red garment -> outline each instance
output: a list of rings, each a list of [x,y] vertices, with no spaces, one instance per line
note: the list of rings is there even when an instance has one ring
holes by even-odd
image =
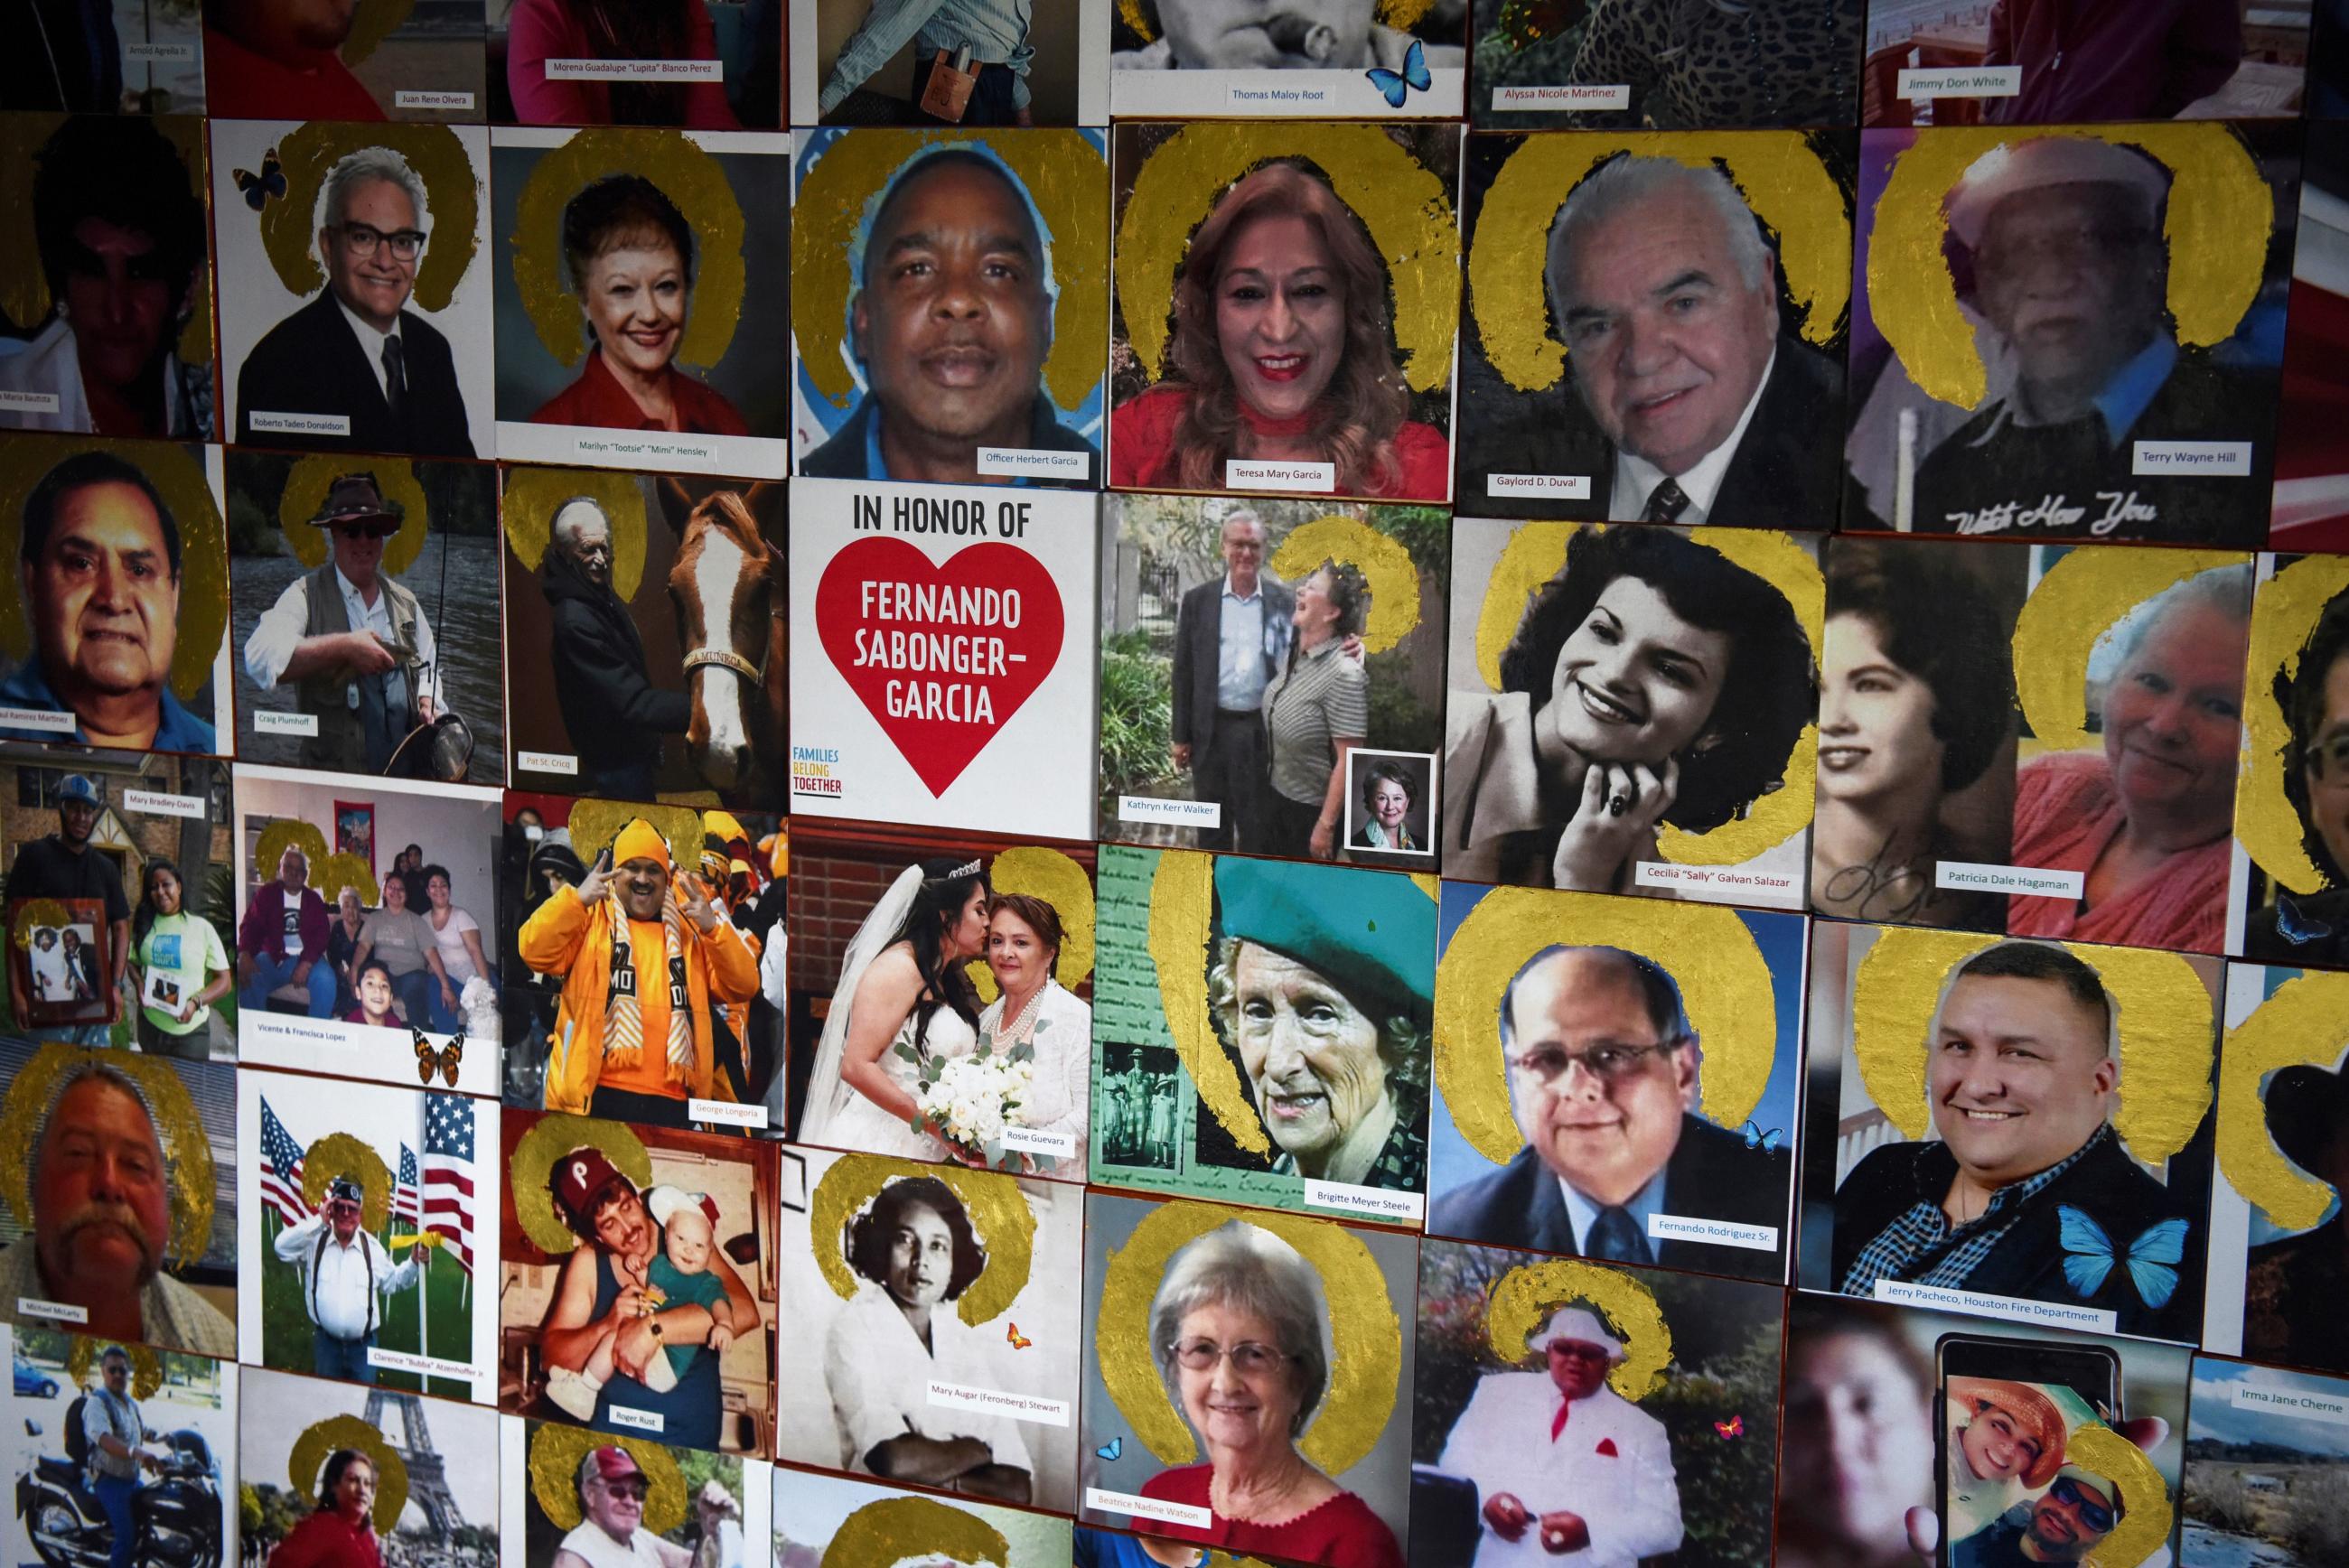
[[[1110,447],[1111,483],[1123,488],[1174,488],[1175,434],[1192,394],[1188,386],[1169,382],[1152,387],[1112,412]],[[1377,499],[1442,501],[1448,493],[1452,458],[1447,438],[1435,427],[1407,420],[1395,434],[1392,449],[1400,469],[1396,483],[1368,493]],[[1302,434],[1310,425],[1307,418],[1276,422],[1257,415],[1243,401],[1238,407],[1258,438],[1278,438]]]
[[[1280,1526],[1268,1526],[1215,1517],[1207,1530],[1197,1530],[1156,1520],[1146,1522],[1151,1533],[1206,1543],[1238,1556],[1258,1556],[1333,1568],[1404,1568],[1404,1558],[1389,1527],[1355,1493],[1344,1491]],[[1211,1465],[1200,1464],[1163,1471],[1143,1483],[1142,1496],[1210,1510]]]
[[[579,378],[533,413],[531,422],[655,431],[667,428],[646,415],[607,366],[599,351],[591,351]],[[672,364],[667,372],[669,394],[678,419],[678,433],[748,436],[750,429],[728,399],[705,384],[678,371]]]
[[[546,60],[597,58],[585,25],[567,0],[517,0],[510,15],[507,62],[509,88],[517,119],[523,124],[597,126],[613,124],[609,82],[548,80],[543,71]],[[706,129],[740,129],[720,81],[687,82],[685,128]],[[630,0],[630,4],[681,4],[688,22],[685,59],[719,59],[714,26],[702,0]]]
[[[2014,98],[1985,100],[1985,118],[2002,125],[2033,125],[2106,120],[2168,119],[2228,83],[2242,60],[2242,27],[2237,6],[2209,0],[1998,0],[1992,12],[1985,66],[2021,65],[2021,89]]]
[[[209,24],[204,28],[204,91],[209,112],[215,117],[307,120],[380,121],[388,118],[380,105],[333,50],[319,51],[295,65],[258,52]]]
[[[2172,857],[2158,873],[2120,890],[2084,914],[2074,900],[2019,895],[2009,897],[2009,934],[2216,953],[2223,941],[2231,839],[2225,836]],[[2123,825],[2125,812],[2114,789],[2108,763],[2101,753],[2055,753],[2036,758],[2019,770],[2013,817],[2013,865],[2087,872]]]
[[[285,889],[282,882],[273,880],[255,888],[240,927],[236,944],[240,953],[283,960],[286,955],[284,924]],[[305,885],[296,910],[302,958],[314,962],[326,962],[331,918],[319,893]]]
[[[380,1552],[374,1531],[367,1522],[353,1526],[336,1513],[321,1509],[305,1517],[270,1554],[265,1568],[382,1568]]]

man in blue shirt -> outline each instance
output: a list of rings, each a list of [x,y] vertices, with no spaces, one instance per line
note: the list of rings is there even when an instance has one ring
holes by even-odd
[[[1171,743],[1174,764],[1193,775],[1193,799],[1218,804],[1218,822],[1200,831],[1200,848],[1268,852],[1273,836],[1267,797],[1270,789],[1268,748],[1261,709],[1263,695],[1289,646],[1295,598],[1290,589],[1263,573],[1266,531],[1254,511],[1237,509],[1224,516],[1220,548],[1226,573],[1186,592],[1180,602],[1173,657]]]
[[[909,101],[921,105],[942,51],[950,68],[967,48],[977,79],[958,124],[978,127],[1033,124],[1028,77],[1034,52],[1029,41],[1030,0],[874,0],[863,24],[843,46],[820,95],[820,117],[828,124],[842,104],[912,39],[916,59]],[[924,113],[926,123],[938,118]]]

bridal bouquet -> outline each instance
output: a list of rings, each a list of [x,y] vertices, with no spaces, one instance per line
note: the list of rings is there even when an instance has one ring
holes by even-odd
[[[922,1062],[916,1100],[919,1114],[915,1130],[932,1133],[958,1150],[992,1167],[1006,1160],[1001,1145],[1005,1129],[1024,1124],[1020,1112],[1032,1083],[1033,1048],[1021,1045],[1007,1052],[993,1050],[984,1044],[970,1055],[930,1058]]]

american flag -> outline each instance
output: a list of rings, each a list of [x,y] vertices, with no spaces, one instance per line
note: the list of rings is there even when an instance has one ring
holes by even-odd
[[[459,1264],[471,1272],[475,1182],[475,1109],[470,1098],[454,1094],[427,1094],[421,1191],[423,1229],[443,1234]]]
[[[405,1220],[412,1229],[419,1223],[419,1172],[415,1152],[404,1142],[399,1145],[400,1159],[398,1174],[391,1203],[391,1216],[395,1219]]]
[[[312,1214],[302,1191],[304,1150],[292,1139],[264,1098],[261,1101],[261,1195],[264,1205],[288,1225],[300,1224]]]

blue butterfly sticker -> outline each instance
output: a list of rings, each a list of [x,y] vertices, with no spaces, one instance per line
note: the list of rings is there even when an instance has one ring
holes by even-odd
[[[2279,895],[2276,904],[2278,932],[2290,944],[2297,946],[2331,937],[2333,930],[2329,923],[2304,914],[2289,897]]]
[[[1104,1460],[1114,1462],[1121,1459],[1123,1447],[1123,1438],[1121,1434],[1113,1437],[1107,1444],[1098,1447],[1095,1450],[1097,1457]]]
[[[233,176],[247,205],[257,213],[262,211],[270,199],[286,197],[289,183],[284,172],[277,147],[270,147],[265,152],[260,175],[243,169],[233,169]]]
[[[1750,1150],[1758,1149],[1765,1152],[1776,1151],[1784,1138],[1784,1130],[1779,1129],[1764,1130],[1749,1118],[1744,1124],[1744,1134],[1745,1147]]]
[[[2078,1207],[2059,1204],[2059,1238],[2065,1253],[2062,1265],[2070,1286],[2084,1299],[2095,1296],[2102,1289],[2115,1264],[2124,1261],[2137,1293],[2147,1306],[2158,1310],[2167,1305],[2177,1289],[2190,1222],[2182,1218],[2168,1219],[2150,1226],[2132,1243],[2124,1260],[2101,1225]]]
[[[1372,67],[1365,73],[1372,85],[1379,88],[1391,108],[1401,109],[1404,104],[1409,91],[1427,91],[1432,86],[1432,76],[1425,63],[1423,45],[1414,38],[1407,52],[1402,71],[1399,73],[1381,67]]]

